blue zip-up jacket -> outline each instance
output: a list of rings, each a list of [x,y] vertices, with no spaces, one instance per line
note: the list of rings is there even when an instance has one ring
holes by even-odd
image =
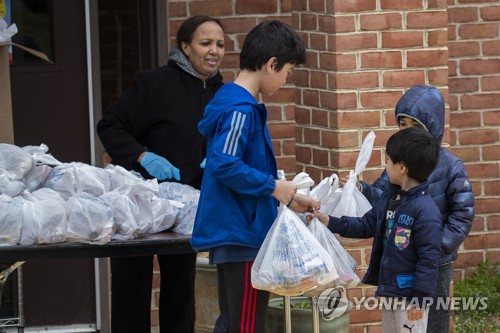
[[[474,204],[475,200],[471,185],[468,180],[467,172],[461,160],[456,156],[444,148],[441,148],[439,159],[435,169],[428,178],[429,188],[429,193],[441,212],[441,221],[443,226],[442,251],[440,262],[441,265],[457,260],[457,250],[464,241],[471,229],[474,216]],[[443,97],[436,88],[424,85],[416,85],[406,92],[396,105],[396,122],[400,116],[408,117],[417,121],[441,142],[443,137],[445,113]],[[389,179],[386,171],[371,185],[361,180],[362,192],[372,205],[376,203]]]
[[[203,118],[198,125],[199,132],[207,138],[207,159],[191,241],[192,247],[196,250],[204,250],[225,245],[235,245],[253,248],[259,248],[277,215],[278,201],[271,195],[275,189],[277,176],[277,165],[267,124],[267,110],[264,104],[259,104],[247,90],[233,83],[227,83],[217,93],[214,98],[206,107]]]
[[[369,266],[363,279],[363,283],[377,285],[377,296],[396,297],[416,297],[421,301],[423,297],[433,297],[435,293],[441,247],[441,233],[442,229],[439,211],[428,193],[428,183],[425,182],[407,191],[401,190],[396,186],[386,182],[386,187],[377,204],[362,217],[330,217],[329,230],[345,237],[358,238],[367,238],[374,237]],[[383,242],[386,220],[385,216],[390,199],[399,191],[400,197],[400,204],[396,212],[393,226],[384,249]]]

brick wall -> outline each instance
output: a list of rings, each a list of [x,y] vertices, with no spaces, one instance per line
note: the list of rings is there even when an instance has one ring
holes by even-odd
[[[453,152],[464,160],[477,197],[477,213],[472,233],[463,246],[455,266],[455,279],[461,278],[489,256],[493,262],[499,262],[500,244],[500,97],[500,39],[499,35],[500,7],[498,0],[407,0],[403,1],[381,0],[371,1],[353,0],[339,1],[295,0],[183,0],[169,1],[168,12],[172,43],[179,24],[190,15],[205,14],[221,18],[226,30],[226,54],[221,68],[226,82],[235,78],[238,66],[238,55],[246,33],[257,23],[268,18],[278,18],[290,24],[302,35],[308,50],[307,64],[296,69],[290,83],[270,98],[263,99],[270,111],[269,124],[279,165],[291,176],[300,171],[307,171],[317,182],[334,172],[344,176],[354,167],[362,141],[368,132],[373,130],[377,137],[370,162],[362,177],[370,182],[381,174],[385,158],[383,148],[388,137],[395,131],[394,106],[406,89],[415,84],[430,84],[438,87],[447,101],[445,141]],[[351,313],[351,332],[367,333],[380,332],[380,312],[359,310]],[[364,240],[345,244],[359,265],[358,275],[363,276],[369,259],[371,240]],[[375,289],[362,286],[349,291],[350,296],[373,296]]]

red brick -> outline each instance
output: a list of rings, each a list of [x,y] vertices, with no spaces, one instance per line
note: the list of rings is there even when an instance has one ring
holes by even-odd
[[[483,112],[483,117],[484,125],[488,126],[489,125],[500,125],[500,111],[490,111],[486,112]]]
[[[448,44],[448,30],[437,30],[429,31],[427,36],[428,44],[430,47],[443,46],[447,46]]]
[[[321,133],[319,129],[315,128],[303,128],[303,143],[307,144],[318,145],[320,144],[320,135]]]
[[[327,32],[338,33],[353,32],[356,30],[355,23],[355,17],[353,16],[335,16],[334,19],[334,23],[332,26],[334,29],[334,31],[324,30],[322,28],[323,26],[320,22],[320,30],[329,33]],[[323,27],[327,28],[326,25]],[[320,19],[322,18],[321,16]]]
[[[359,323],[380,322],[381,320],[381,311],[377,309],[373,310],[369,310],[365,309],[362,305],[361,309],[357,309],[353,308],[350,313],[350,322],[356,324],[354,323]]]
[[[310,87],[315,88],[319,88],[324,89],[328,88],[327,81],[327,73],[323,72],[313,71],[311,71],[310,76]]]
[[[300,13],[300,18],[301,16],[300,23],[300,29],[303,30],[317,31],[318,27],[318,19],[317,21],[318,16],[314,14],[304,13]]]
[[[462,130],[459,134],[460,142],[462,145],[477,144],[483,144],[494,143],[499,140],[499,134],[497,129],[487,129],[482,128],[475,130]]]
[[[375,14],[360,14],[360,24],[361,30],[367,30],[371,31],[378,30],[397,29],[402,27],[402,17],[401,13],[385,13],[379,14],[373,13]]]
[[[320,92],[320,96],[321,106],[324,107],[334,109],[352,109],[357,107],[356,94],[354,93],[340,93]]]
[[[486,161],[500,161],[500,145],[496,145],[488,146],[484,146],[483,149],[483,160]],[[500,185],[497,190],[500,191]],[[500,195],[500,192],[496,193]],[[484,184],[487,185],[485,184],[489,184],[489,182]]]
[[[478,14],[477,7],[451,7],[449,8],[448,9],[448,22],[451,23],[466,23],[476,21],[478,18]]]
[[[378,69],[385,68],[402,68],[402,56],[401,52],[397,52],[391,51],[393,52],[369,52],[361,54],[361,68],[374,68]]]
[[[475,208],[476,214],[491,214],[498,213],[498,198],[484,198],[478,197],[480,198],[476,198],[475,204]]]
[[[214,6],[214,1],[204,1],[188,2],[189,10],[190,15],[205,15],[218,17],[231,15],[233,14],[232,5],[232,0],[221,0],[217,2],[217,6]]]
[[[245,32],[245,33],[249,31],[257,24],[257,20],[254,18],[248,18],[242,17],[244,18],[228,18],[223,20],[223,24],[225,33],[228,34],[235,34]]]
[[[173,2],[169,1],[168,4],[168,13],[170,17],[186,17],[187,15],[187,3],[183,2]]]
[[[328,148],[353,148],[358,147],[359,141],[357,135],[353,135],[353,133],[349,132],[341,132],[325,131],[321,131],[321,138],[322,146]]]
[[[458,93],[475,92],[477,91],[479,86],[478,79],[478,78],[473,77],[475,78],[459,77],[461,78],[450,78],[449,81],[449,86],[450,90],[454,93]]]
[[[483,262],[483,251],[469,251],[467,252],[460,252],[457,259],[454,264],[455,269],[456,268],[461,268],[474,267],[479,266],[479,264]]]
[[[448,50],[425,50],[423,51],[408,51],[407,56],[407,63],[408,67],[416,67],[437,66],[444,65],[448,64]]]
[[[414,85],[421,84],[425,84],[425,73],[421,70],[407,70],[403,71],[387,71],[383,73],[383,87],[410,87]]]
[[[499,177],[498,163],[474,163],[472,164],[466,164],[466,167],[469,178],[471,179],[492,178]],[[493,202],[483,201],[485,208],[489,208],[489,209],[493,208],[497,208],[497,203]],[[476,201],[477,208],[480,204]],[[487,204],[489,204],[492,206],[487,207]],[[482,198],[476,198],[478,200]],[[478,213],[478,211],[475,212]],[[499,199],[494,199],[497,200]]]
[[[338,128],[345,129],[356,129],[368,127],[380,127],[380,112],[377,111],[373,112],[363,112],[355,111],[353,112],[339,112],[337,116]]]
[[[381,333],[383,332],[382,325],[380,324],[378,325],[372,325],[366,326],[367,328],[367,333]]]
[[[485,247],[490,249],[499,248],[500,246],[500,232],[491,232],[486,235],[486,245]]]
[[[486,6],[488,7],[484,7],[480,8],[481,16],[481,18],[485,21],[500,21],[500,6]]]
[[[339,51],[346,50],[362,50],[369,49],[377,47],[377,33],[356,33],[358,34],[340,35],[333,36],[335,44],[335,49]]]
[[[338,89],[356,89],[360,87],[367,88],[373,88],[378,87],[378,72],[356,72],[354,73],[341,73],[331,74],[330,77],[331,77],[330,82],[335,78],[335,87]]]
[[[296,154],[297,161],[301,161],[310,164],[312,160],[312,150],[310,147],[296,146],[295,152]]]
[[[277,0],[257,0],[247,1],[237,0],[235,6],[236,14],[246,15],[251,14],[263,14],[276,13],[278,8]],[[218,0],[216,6],[212,1],[210,6],[216,7],[220,5]]]
[[[361,106],[366,107],[394,107],[401,96],[401,93],[397,91],[383,91],[381,92],[361,92],[360,96]]]
[[[333,10],[335,13],[348,12],[357,12],[372,11],[376,9],[376,3],[372,1],[358,0],[350,0],[348,1],[333,1]]]
[[[407,28],[411,29],[416,28],[423,28],[427,29],[434,28],[447,27],[448,22],[447,17],[447,11],[433,11],[431,12],[411,12],[407,14]]]
[[[402,10],[417,9],[421,9],[422,7],[422,1],[416,0],[403,0],[399,1],[389,0],[382,0],[380,1],[381,7],[381,9],[386,10],[390,9],[395,10]]]
[[[312,151],[313,155],[312,156],[312,164],[316,165],[317,166],[329,166],[329,151],[325,150],[322,150],[313,148]]]
[[[312,33],[309,35],[310,39],[310,45],[311,49],[314,49],[319,51],[328,49],[326,44],[327,38],[328,37],[324,34]]]
[[[295,123],[269,123],[269,128],[271,135],[272,138],[275,139],[286,138],[284,139],[289,138],[294,136],[295,127]]]
[[[449,75],[448,77],[449,73],[448,69],[429,69],[428,74],[429,84],[432,85],[437,86],[446,85],[448,81]]]
[[[468,250],[475,249],[484,249],[486,246],[486,238],[485,234],[479,234],[473,235],[475,234],[471,234],[465,239],[464,244],[464,248]]]
[[[479,160],[480,156],[480,151],[479,147],[464,147],[461,146],[457,147],[453,147],[451,150],[454,154],[458,156],[463,162],[474,162]]]
[[[486,41],[482,42],[483,48],[483,55],[488,56],[496,56],[500,55],[500,41],[498,40],[495,40],[491,41]]]
[[[488,216],[487,219],[488,220],[487,222],[488,230],[500,230],[500,215],[495,215],[491,216]]]
[[[458,32],[459,36],[463,39],[474,39],[489,38],[493,38],[498,36],[498,24],[484,23],[486,24],[466,24],[459,26]]]
[[[483,219],[476,216],[473,221],[471,230],[472,232],[477,231],[483,231],[485,230],[484,226],[485,226]]]
[[[475,41],[465,41],[467,42],[462,41],[456,42],[451,41],[448,43],[449,53],[450,57],[456,57],[475,56],[480,54],[480,46],[479,42]]]
[[[382,48],[402,48],[419,46],[423,46],[424,32],[418,31],[391,31],[387,32],[382,32]]]
[[[461,60],[461,74],[464,75],[490,74],[493,73],[500,73],[500,63],[498,60],[488,59],[480,59],[476,60]]]
[[[319,91],[313,90],[309,90],[307,89],[303,91],[303,104],[311,106],[315,106],[319,107],[320,106],[319,101]]]
[[[490,94],[486,94],[466,95],[462,96],[461,100],[463,109],[491,109],[500,107],[500,93],[496,94],[492,93]]]
[[[316,66],[314,67],[323,70],[329,70],[333,71],[338,70],[342,70],[338,66],[337,60],[339,59],[338,56],[330,53],[326,53],[322,52],[319,55],[319,62],[320,66]],[[352,61],[354,65],[355,66],[355,57]],[[351,69],[356,67],[350,67],[345,69]]]
[[[311,122],[312,125],[320,126],[324,127],[329,125],[328,121],[329,117],[329,112],[324,110],[312,110],[311,113],[312,117]]]
[[[309,5],[309,9],[310,11],[319,12],[325,12],[325,6],[324,1],[314,0],[310,1],[308,1]]]

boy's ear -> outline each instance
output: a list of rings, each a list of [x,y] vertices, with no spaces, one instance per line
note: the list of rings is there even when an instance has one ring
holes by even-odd
[[[401,174],[408,174],[409,171],[405,164],[401,162],[400,164],[399,162],[399,166]]]
[[[265,66],[267,71],[276,71],[276,69],[278,61],[276,57],[272,57],[266,62]]]

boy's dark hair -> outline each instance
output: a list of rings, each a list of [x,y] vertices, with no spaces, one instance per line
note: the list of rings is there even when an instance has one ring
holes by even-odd
[[[240,53],[240,69],[255,71],[259,70],[271,57],[277,57],[277,64],[274,71],[279,71],[288,63],[296,65],[305,63],[306,59],[306,52],[304,44],[299,35],[288,25],[277,20],[269,20],[261,23],[254,27],[247,35]]]
[[[440,149],[439,143],[428,131],[421,127],[410,127],[399,131],[392,135],[389,139],[386,146],[386,152],[393,163],[403,163],[407,168],[409,177],[421,182],[425,181],[433,171],[438,161]]]
[[[193,36],[197,28],[202,24],[206,22],[214,22],[218,24],[224,32],[224,27],[219,19],[203,15],[196,15],[198,16],[193,16],[185,20],[181,25],[177,33],[176,38],[177,45],[182,51],[182,42],[189,44],[192,42]]]

